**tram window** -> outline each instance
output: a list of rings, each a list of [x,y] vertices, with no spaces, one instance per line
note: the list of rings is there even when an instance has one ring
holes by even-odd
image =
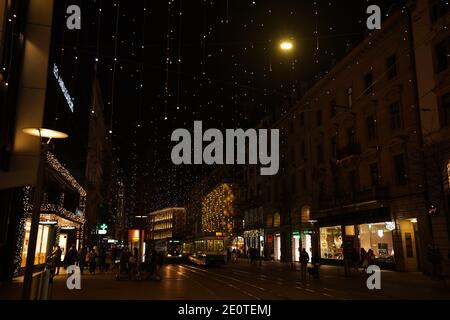
[[[213,252],[214,250],[214,240],[207,240],[207,251],[209,252]]]
[[[217,252],[222,252],[224,251],[224,247],[223,240],[214,240],[214,245],[216,253]]]

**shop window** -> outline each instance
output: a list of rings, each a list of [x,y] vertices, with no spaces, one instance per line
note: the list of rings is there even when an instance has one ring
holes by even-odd
[[[50,228],[49,226],[40,224],[38,228],[37,240],[36,243],[36,249],[34,261],[34,265],[39,265],[45,263],[48,252],[48,247]],[[23,245],[22,250],[22,254],[21,267],[25,267],[26,263],[29,241],[31,226],[31,222],[27,220],[25,227],[25,236]]]
[[[343,250],[342,246],[343,242],[342,235],[342,229],[339,225],[334,227],[328,227],[320,229],[320,238],[321,258],[326,259],[343,260]]]
[[[359,237],[360,247],[364,249],[366,252],[371,249],[374,253],[376,259],[389,263],[393,263],[394,256],[393,235],[393,230],[396,228],[392,228],[392,222],[386,222],[382,223],[370,224],[359,225]]]

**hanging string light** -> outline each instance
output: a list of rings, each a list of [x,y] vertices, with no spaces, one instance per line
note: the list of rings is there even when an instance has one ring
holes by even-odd
[[[139,98],[138,117],[138,128],[140,128],[141,127],[142,119],[143,97],[144,99],[144,71],[145,49],[145,39],[146,21],[147,9],[144,2],[143,14],[142,29],[141,54],[140,75],[140,94]]]
[[[182,0],[179,0],[179,18],[178,39],[178,59],[177,80],[177,108],[179,111],[181,101],[182,85],[181,80],[182,80],[181,76],[182,70],[182,34],[183,36],[182,29]]]
[[[115,91],[116,71],[118,58],[118,36],[119,32],[120,12],[120,0],[118,0],[115,4],[117,10],[116,11],[115,31],[114,42],[114,50],[113,69],[111,89],[111,103],[110,124],[110,128],[109,133],[112,134],[113,132],[114,119],[115,97]]]
[[[171,45],[170,37],[171,31],[171,7],[172,1],[169,0],[168,4],[167,21],[167,36],[166,55],[166,60],[165,81],[165,98],[164,103],[165,107],[164,120],[168,120],[168,105],[170,97],[169,84],[170,79],[169,78],[170,59]]]

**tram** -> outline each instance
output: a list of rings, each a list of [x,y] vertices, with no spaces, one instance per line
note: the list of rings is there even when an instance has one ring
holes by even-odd
[[[226,252],[225,247],[224,238],[223,234],[219,232],[213,235],[206,235],[202,237],[192,240],[188,240],[184,241],[183,246],[183,256],[193,263],[199,265],[208,266],[226,264]]]

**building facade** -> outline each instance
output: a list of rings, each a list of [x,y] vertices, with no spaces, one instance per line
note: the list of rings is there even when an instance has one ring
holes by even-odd
[[[432,218],[433,243],[442,250],[444,271],[448,274],[450,270],[449,260],[450,218],[449,212],[450,198],[450,95],[449,63],[450,49],[449,43],[450,35],[448,28],[450,22],[450,11],[447,4],[441,1],[434,1],[417,0],[411,10],[412,14],[415,54],[417,63],[418,95],[419,94],[425,155],[425,168],[428,180],[430,211]]]
[[[428,120],[422,117],[425,107],[423,101],[418,102],[416,83],[419,87],[419,98],[436,86],[429,84],[430,79],[424,79],[420,69],[435,70],[417,58],[417,64],[413,54],[428,41],[419,35],[413,38],[409,28],[419,21],[416,16],[410,21],[408,15],[394,9],[379,31],[370,34],[356,46],[319,81],[303,95],[299,103],[275,123],[267,122],[263,127],[281,129],[281,154],[279,175],[272,177],[257,176],[257,168],[250,166],[245,169],[241,207],[248,220],[258,223],[244,231],[252,231],[256,225],[264,234],[265,258],[287,262],[298,261],[299,249],[305,248],[314,259],[327,263],[343,264],[353,249],[373,250],[378,265],[403,271],[428,271],[431,267],[427,259],[427,245],[440,238],[447,240],[446,212],[437,217],[430,211],[433,207],[429,199],[433,193],[424,154],[422,128]],[[448,192],[448,175],[446,171],[448,162],[444,159],[442,166],[445,196],[441,192],[437,198],[446,199]],[[427,16],[423,23],[427,24],[434,11],[423,1],[423,8],[414,9]],[[445,115],[436,98],[434,102],[436,112]],[[449,137],[443,131],[447,128],[435,125],[442,137]],[[439,245],[447,251],[448,245],[442,240]],[[431,48],[425,53],[432,59]],[[445,207],[435,200],[444,212]],[[429,86],[420,89],[423,82]],[[261,214],[264,222],[261,229]]]
[[[161,240],[165,240],[169,239],[174,238],[180,239],[184,237],[185,232],[186,220],[186,210],[183,208],[168,208],[156,211],[149,214],[147,220],[148,225],[147,228],[147,240],[152,242]]]

